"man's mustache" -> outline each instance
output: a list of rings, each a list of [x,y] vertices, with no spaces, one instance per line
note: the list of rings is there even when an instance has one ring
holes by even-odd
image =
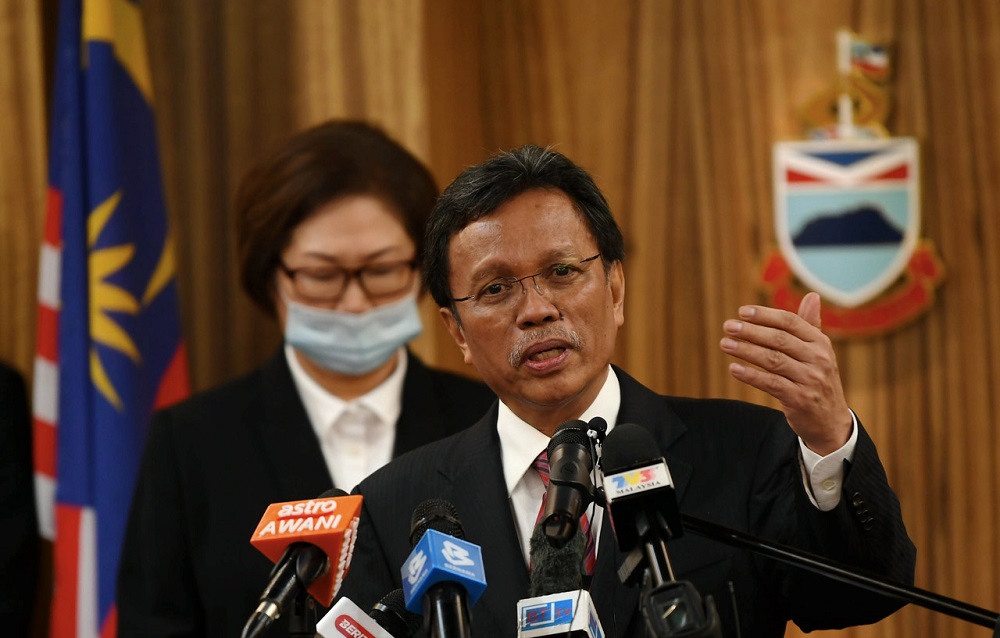
[[[550,339],[557,339],[569,343],[573,350],[582,350],[584,346],[582,338],[577,332],[561,326],[550,326],[552,327],[541,328],[532,332],[523,334],[512,347],[509,356],[509,362],[512,367],[516,368],[520,366],[524,358],[524,352],[537,343]]]

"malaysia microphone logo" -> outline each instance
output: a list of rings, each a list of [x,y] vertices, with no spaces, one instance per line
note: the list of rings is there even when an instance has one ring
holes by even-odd
[[[471,559],[470,552],[466,549],[450,541],[445,540],[442,544],[442,554],[447,562],[454,566],[471,566],[476,563]]]
[[[607,475],[603,478],[607,501],[611,502],[618,498],[647,490],[673,486],[673,482],[665,463],[661,462],[655,465]]]
[[[423,575],[425,565],[427,561],[427,555],[421,550],[411,558],[407,565],[407,579],[410,585],[415,585]]]

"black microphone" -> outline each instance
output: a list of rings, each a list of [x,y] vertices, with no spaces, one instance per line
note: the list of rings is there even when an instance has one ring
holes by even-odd
[[[329,581],[318,596],[328,606],[346,568],[346,563],[353,548],[353,534],[350,530],[356,527],[356,514],[360,507],[360,497],[353,497],[355,509],[344,516],[337,511],[350,509],[328,499],[351,498],[343,490],[332,488],[316,499],[270,505],[250,542],[267,554],[264,547],[285,546],[284,550],[271,572],[269,580],[260,597],[258,606],[248,620],[243,630],[242,638],[253,638],[264,635],[271,625],[304,596],[302,612],[305,625],[315,627],[316,604],[306,592],[316,583]],[[337,574],[331,575],[331,555],[338,570]]]
[[[411,520],[410,542],[414,549],[402,567],[403,588],[407,609],[413,612],[423,609],[424,626],[432,638],[471,638],[471,622],[470,605],[474,604],[486,586],[480,547],[464,540],[465,534],[454,506],[443,499],[430,499],[417,506]]]
[[[423,623],[423,617],[406,610],[403,591],[400,587],[386,594],[367,614],[395,638],[410,638],[420,629]]]
[[[556,548],[570,541],[575,535],[580,519],[588,505],[594,501],[594,486],[591,474],[594,466],[591,437],[588,430],[595,430],[601,437],[607,426],[603,418],[597,417],[589,424],[581,420],[569,421],[559,426],[548,444],[547,453],[550,469],[544,509],[541,524],[545,535]]]
[[[722,638],[720,623],[712,596],[703,600],[691,582],[675,580],[666,545],[667,541],[684,534],[671,476],[655,440],[649,432],[636,424],[618,424],[608,435],[603,446],[602,460],[606,505],[618,546],[628,556],[619,570],[620,581],[629,585],[642,584],[641,605],[648,631],[657,638],[676,637]]]
[[[667,539],[682,536],[683,530],[672,479],[664,459],[660,454],[657,443],[648,431],[635,424],[626,423],[617,425],[608,435],[602,450],[602,464],[605,497],[615,536],[620,550],[628,554],[648,541],[662,546]],[[657,552],[665,555],[662,560],[653,561],[651,566],[672,575],[664,545],[661,552],[658,546]]]

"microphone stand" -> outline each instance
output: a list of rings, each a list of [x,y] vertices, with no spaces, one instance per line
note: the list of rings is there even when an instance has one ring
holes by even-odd
[[[722,638],[720,622],[712,596],[708,596],[703,600],[692,583],[688,581],[667,581],[654,586],[654,580],[647,569],[640,596],[640,604],[648,632],[656,638]]]
[[[864,573],[810,553],[763,539],[682,513],[683,529],[727,545],[743,549],[843,582],[868,590],[898,601],[913,604],[981,626],[993,629],[993,638],[1000,638],[1000,617],[998,613],[915,587],[890,582],[873,575]]]
[[[316,600],[303,588],[293,600],[288,614],[289,624],[289,638],[315,638],[317,629],[318,616]]]
[[[1000,615],[996,612],[912,586],[887,581],[878,576],[864,573],[817,555],[771,541],[686,514],[681,513],[682,529],[712,540],[780,561],[799,568],[882,595],[897,601],[912,604],[993,630],[992,638],[1000,638]],[[661,564],[654,558],[666,552],[659,552],[647,543],[644,552],[633,552],[619,568],[619,576],[623,583],[628,580],[630,574],[634,575],[643,557],[648,557],[650,566],[654,568],[653,579]],[[595,488],[592,499],[600,506],[607,507],[603,488]],[[667,569],[673,577],[669,559],[665,559]]]
[[[667,550],[664,534],[670,528],[659,515],[655,514],[656,521],[650,521],[645,513],[641,513],[637,518],[637,527],[642,543],[634,549],[620,572],[620,576],[630,571],[634,574],[638,567],[644,567],[640,600],[640,607],[645,620],[648,634],[656,638],[722,638],[721,625],[713,598],[709,596],[703,599],[690,581],[676,581]],[[634,578],[624,577],[622,582],[634,582]]]

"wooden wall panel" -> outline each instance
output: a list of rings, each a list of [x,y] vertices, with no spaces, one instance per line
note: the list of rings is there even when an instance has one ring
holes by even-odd
[[[208,387],[258,364],[279,342],[276,327],[248,304],[237,286],[230,205],[237,182],[251,162],[289,133],[332,116],[374,119],[428,162],[442,186],[464,167],[497,150],[529,142],[554,145],[596,175],[627,235],[626,324],[615,359],[656,390],[691,396],[722,396],[774,403],[731,379],[717,345],[723,323],[740,305],[764,300],[758,282],[761,257],[774,246],[770,149],[774,141],[801,137],[801,109],[812,96],[835,81],[834,30],[843,26],[893,45],[891,132],[917,137],[922,148],[923,235],[935,244],[948,272],[931,312],[891,334],[836,345],[848,397],[879,447],[918,551],[917,585],[993,609],[1000,607],[1000,542],[993,531],[1000,516],[1000,437],[996,425],[1000,412],[1000,223],[1000,6],[992,0],[832,0],[821,2],[714,0],[567,0],[494,2],[490,0],[144,0],[170,214],[177,233],[182,310],[196,390]],[[44,76],[36,3],[0,0],[0,141],[0,304],[0,354],[30,372],[34,327],[34,294],[44,186]],[[910,607],[879,624],[820,636],[981,636],[986,630]],[[430,361],[467,372],[429,303],[424,306],[427,329],[416,349]]]
[[[35,326],[38,267],[45,196],[46,120],[43,34],[41,8],[37,3],[15,3],[0,10],[0,358],[14,365],[27,379],[31,378],[35,347]]]
[[[39,262],[46,196],[47,120],[45,63],[51,64],[52,55],[45,47],[46,29],[42,4],[38,2],[0,2],[0,358],[19,370],[31,388],[35,352],[36,312]],[[34,616],[39,638],[47,628],[44,600],[44,583],[39,581]],[[52,553],[44,549],[40,553],[40,565],[50,569]],[[4,505],[10,507],[9,486],[3,484]],[[0,468],[1,481],[8,481],[9,473]]]
[[[627,233],[629,250],[626,332],[617,360],[658,390],[701,396],[727,396],[774,404],[770,399],[729,379],[717,343],[721,324],[741,304],[763,300],[758,282],[761,257],[775,245],[770,161],[773,142],[802,136],[801,110],[808,100],[835,81],[835,30],[842,26],[894,44],[896,74],[889,90],[895,103],[888,127],[897,134],[917,136],[924,148],[924,234],[939,246],[950,275],[932,312],[891,335],[837,344],[848,396],[880,446],[921,554],[917,584],[988,607],[998,606],[998,583],[993,571],[972,566],[994,563],[998,544],[994,537],[997,440],[995,432],[997,331],[989,326],[997,273],[991,250],[998,238],[993,163],[997,138],[986,115],[995,101],[996,9],[979,2],[933,3],[904,2],[748,3],[714,0],[700,3],[636,2],[602,10],[589,3],[531,5],[483,3],[483,117],[485,147],[552,142],[597,175]],[[837,635],[976,635],[977,630],[919,609],[908,609],[875,627],[848,630]]]
[[[177,2],[145,2],[144,7],[154,85],[168,205],[177,238],[179,284],[183,325],[188,344],[193,388],[207,388],[256,365],[275,348],[279,340],[275,326],[251,305],[238,287],[231,201],[243,173],[260,155],[296,128],[290,101],[291,35],[288,3],[277,0],[254,2],[203,2],[184,0]]]
[[[332,117],[366,118],[380,125],[420,156],[426,157],[429,144],[427,82],[423,52],[422,4],[396,0],[370,3],[317,0],[287,2],[283,0],[210,2],[157,0],[145,2],[146,23],[151,33],[154,74],[164,85],[158,105],[166,176],[177,202],[171,202],[180,235],[182,311],[192,359],[192,381],[195,388],[205,388],[252,368],[272,352],[281,338],[275,324],[250,304],[239,288],[233,233],[232,200],[242,175],[256,161],[292,133]],[[430,303],[423,306],[427,332],[414,347],[432,362],[438,361],[438,343],[447,338]],[[193,57],[202,65],[188,72]]]
[[[431,108],[428,54],[429,47],[426,24],[439,18],[426,11],[422,3],[399,0],[368,2],[314,0],[293,4],[293,58],[296,62],[290,71],[294,79],[291,100],[294,107],[296,125],[302,127],[333,117],[363,118],[375,122],[431,166],[431,147],[428,114]],[[464,369],[457,351],[438,318],[436,307],[427,297],[421,307],[425,331],[411,346],[426,362],[454,369]],[[451,172],[435,171],[439,186],[445,185]]]

